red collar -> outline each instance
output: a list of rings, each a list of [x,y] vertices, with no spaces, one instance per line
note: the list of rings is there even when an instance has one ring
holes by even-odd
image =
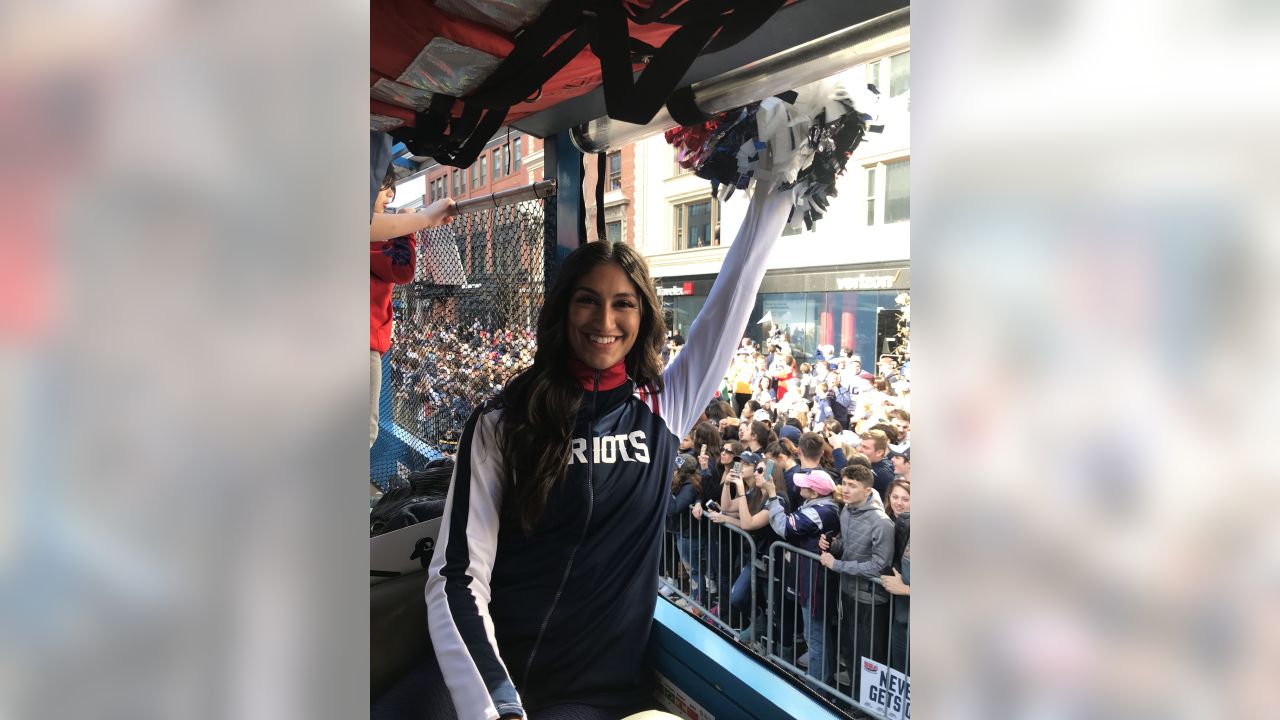
[[[598,389],[602,391],[615,389],[625,383],[627,378],[624,360],[607,369],[599,371],[599,382]],[[575,357],[569,359],[569,367],[571,372],[585,390],[590,391],[594,388],[596,370],[586,365]]]

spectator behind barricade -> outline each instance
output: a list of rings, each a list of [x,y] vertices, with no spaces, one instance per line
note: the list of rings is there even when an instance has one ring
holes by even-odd
[[[823,461],[826,445],[821,436],[815,433],[803,433],[796,445],[798,452],[798,464],[797,469],[786,477],[788,508],[797,508],[802,502],[801,496],[794,482],[794,473],[823,468]],[[828,470],[834,475],[834,469],[828,466]]]
[[[881,355],[878,366],[879,376],[884,379],[891,386],[895,383],[901,381],[902,377],[898,370],[898,364],[896,358],[890,355]]]
[[[910,423],[911,417],[909,411],[901,408],[895,408],[887,413],[889,421],[898,431],[899,440],[898,444],[909,445],[910,441]]]
[[[780,352],[776,358],[769,374],[772,379],[775,390],[775,400],[780,401],[785,398],[790,389],[787,385],[787,381],[795,377],[795,361],[788,350]]]
[[[709,470],[703,472],[702,493],[698,504],[693,507],[691,511],[696,521],[694,531],[695,535],[705,538],[703,557],[716,557],[717,553],[711,524],[704,511],[705,503],[709,500],[719,504],[723,485],[735,462],[744,450],[744,446],[738,441],[725,441],[721,445],[717,460]],[[720,580],[717,574],[717,565],[704,563],[703,572],[709,578],[708,587],[714,593]],[[704,602],[710,600],[704,595]]]
[[[713,454],[716,448],[720,447],[722,443],[721,435],[715,425],[708,421],[704,421],[695,425],[686,438],[682,439],[681,452],[686,452],[697,457],[702,455],[704,446],[710,458],[714,460]]]
[[[712,512],[707,514],[713,523],[723,523],[737,527],[750,535],[755,545],[755,553],[748,552],[749,546],[741,547],[742,552],[730,556],[734,574],[729,603],[732,613],[720,616],[733,627],[740,627],[744,621],[752,621],[750,587],[750,580],[756,557],[762,557],[773,540],[777,539],[768,525],[768,511],[763,508],[765,497],[763,486],[769,479],[767,473],[775,464],[750,451],[741,454],[742,471],[740,475],[730,472],[723,487],[720,504],[723,513]]]
[[[896,479],[889,485],[888,500],[885,504],[885,511],[889,518],[896,521],[897,517],[910,512],[910,481]]]
[[[764,408],[771,407],[775,399],[771,378],[767,376],[761,376],[754,382],[752,399],[759,403]]]
[[[861,435],[859,450],[862,454],[866,455],[871,462],[874,475],[874,487],[881,497],[882,503],[885,498],[888,487],[894,479],[893,463],[887,458],[889,450],[889,437],[881,430],[869,430]]]
[[[750,426],[748,435],[745,439],[746,446],[753,452],[761,453],[773,442],[777,441],[777,437],[764,422],[753,422]]]
[[[890,642],[888,663],[891,667],[907,674],[910,674],[909,651],[910,642],[909,625],[910,593],[910,565],[911,555],[910,532],[910,511],[898,516],[895,522],[895,547],[892,574],[881,575],[881,581],[884,589],[893,596],[890,617]]]
[[[751,384],[755,370],[752,358],[752,352],[745,347],[737,351],[734,359],[731,373],[734,395],[733,402],[736,413],[741,413],[744,405],[751,397]]]
[[[408,216],[392,217],[384,214],[387,204],[395,198],[395,176],[393,168],[389,167],[374,203],[374,214],[370,228],[370,431],[369,448],[373,446],[378,434],[381,390],[381,375],[382,357],[390,348],[394,331],[392,293],[394,285],[411,283],[415,272],[417,247],[413,233],[426,228],[441,225],[451,221],[454,204],[452,199],[443,199],[435,202],[421,212]]]
[[[827,400],[830,411],[829,417],[833,417],[840,422],[842,426],[848,427],[851,413],[854,406],[854,396],[847,387],[843,386],[838,373],[833,371],[828,373],[825,381],[826,389],[824,396]],[[826,417],[821,418],[824,422]]]
[[[910,471],[911,467],[910,454],[910,446],[899,452],[892,453],[891,458],[895,474],[895,479],[899,478],[906,482],[910,483]]]
[[[824,539],[820,544],[828,546],[821,555],[822,566],[841,574],[841,618],[852,619],[841,624],[842,635],[835,644],[853,650],[849,665],[853,679],[853,697],[858,697],[859,658],[867,657],[879,662],[885,662],[888,637],[889,617],[887,592],[874,581],[891,568],[894,548],[894,526],[873,486],[874,475],[861,465],[849,465],[842,474],[841,490],[845,503],[840,515],[840,536],[828,544]]]
[[[748,399],[744,404],[739,417],[740,424],[747,425],[754,420],[755,413],[762,409],[762,405],[758,402],[754,400]]]
[[[855,393],[860,393],[870,388],[870,383],[875,378],[873,374],[863,369],[860,356],[852,355],[847,360],[841,375],[842,383]]]
[[[729,417],[723,419],[719,422],[718,427],[723,439],[731,439],[735,440],[739,439],[738,433],[740,420],[735,417]]]
[[[691,580],[691,594],[696,601],[700,601],[704,580],[701,569],[700,540],[693,531],[694,521],[690,515],[691,508],[697,504],[702,494],[702,477],[699,471],[699,460],[688,454],[679,454],[676,459],[676,466],[672,473],[671,498],[667,512],[667,532],[675,535],[676,545],[680,560]]]
[[[887,422],[879,422],[867,428],[868,431],[877,430],[884,432],[889,441],[891,452],[893,451],[893,447],[899,444],[900,440],[898,430],[892,425]]]
[[[792,420],[788,422],[778,428],[776,435],[781,439],[785,439],[789,440],[793,443],[797,443],[803,433],[803,428],[796,424],[792,424]]]
[[[777,478],[775,483],[777,488],[784,488],[790,486],[785,476],[794,468],[798,466],[796,462],[797,452],[795,444],[788,439],[781,438],[766,449],[766,457],[773,460],[781,473]]]
[[[754,416],[754,421],[765,425],[766,428],[772,432],[772,428],[774,420],[770,413],[767,409],[761,408],[763,409],[757,411]]]
[[[757,354],[754,361],[753,373],[751,383],[753,393],[757,386],[759,378],[768,375],[769,359],[765,356]]]
[[[774,490],[764,487],[770,525],[775,533],[787,543],[815,554],[820,552],[820,541],[823,535],[840,531],[840,510],[830,495],[835,491],[834,481],[827,471],[820,469],[797,471],[793,479],[803,501],[799,508],[789,514]],[[806,643],[809,649],[808,675],[821,682],[827,682],[833,670],[826,660],[825,642],[829,625],[826,618],[834,616],[830,602],[834,585],[827,582],[826,575],[811,557],[798,557],[796,598],[805,629]]]
[[[783,382],[785,393],[780,390],[780,398],[775,403],[778,413],[783,416],[790,417],[796,417],[801,413],[807,412],[810,403],[804,398],[800,388],[800,379],[792,377]]]
[[[860,438],[840,424],[838,420],[831,418],[824,422],[822,428],[822,434],[834,448],[842,448],[846,457],[855,451]]]
[[[838,421],[833,418],[825,421],[821,430],[821,434],[828,447],[832,457],[832,467],[838,472],[843,469],[847,461],[847,457],[852,448],[847,447],[844,441],[843,429]]]
[[[727,415],[724,411],[722,401],[715,399],[708,403],[703,413],[703,419],[718,427],[720,421]]]
[[[801,396],[810,401],[814,400],[814,389],[815,381],[812,371],[813,369],[810,363],[804,362],[799,365],[797,375],[799,391]]]

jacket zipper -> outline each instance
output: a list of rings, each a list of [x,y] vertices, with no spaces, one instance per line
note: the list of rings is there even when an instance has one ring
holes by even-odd
[[[593,469],[594,461],[594,442],[588,445],[588,476],[587,480],[588,504],[586,519],[577,544],[572,549],[560,583],[554,596],[553,601],[541,625],[523,674],[521,685],[526,686],[535,656],[569,577],[576,554],[587,534],[594,507]],[[588,427],[588,437],[593,440],[596,411],[596,402],[598,394],[599,373],[597,369],[594,376],[590,420]]]

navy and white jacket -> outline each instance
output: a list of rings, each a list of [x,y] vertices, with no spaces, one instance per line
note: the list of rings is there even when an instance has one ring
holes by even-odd
[[[747,323],[772,248],[787,219],[791,201],[787,193],[757,191],[705,305],[690,329],[688,343],[664,374],[661,395],[636,387],[618,367],[591,376],[576,423],[566,475],[553,489],[534,534],[526,538],[515,523],[501,523],[504,481],[497,439],[501,410],[481,406],[466,423],[426,588],[428,624],[437,658],[461,720],[489,719],[568,701],[614,708],[644,700],[648,690],[643,661],[656,600],[661,541],[678,438],[687,434],[716,390]]]

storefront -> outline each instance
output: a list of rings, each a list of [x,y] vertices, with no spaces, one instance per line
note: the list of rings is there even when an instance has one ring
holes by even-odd
[[[892,350],[899,309],[895,299],[910,288],[910,268],[903,263],[879,266],[852,266],[816,272],[804,270],[769,271],[765,277],[748,325],[747,336],[763,341],[770,323],[776,324],[788,335],[798,360],[808,359],[819,345],[831,344],[838,351],[846,346],[863,358],[865,368],[874,368],[874,357]],[[684,335],[705,302],[716,276],[661,277],[657,288],[671,328]]]

